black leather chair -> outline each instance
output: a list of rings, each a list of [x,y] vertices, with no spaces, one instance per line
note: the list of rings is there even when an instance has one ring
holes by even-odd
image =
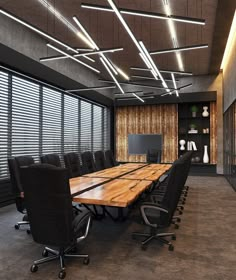
[[[76,244],[86,238],[88,234],[91,222],[91,212],[86,210],[76,216],[73,215],[68,173],[67,169],[57,167],[47,164],[36,164],[26,168],[22,168],[21,175],[22,184],[25,194],[25,201],[28,215],[31,227],[31,231],[34,241],[40,244],[44,244],[48,246],[58,247],[58,251],[45,246],[43,253],[44,258],[33,262],[35,263],[31,267],[31,272],[36,272],[40,264],[57,259],[59,259],[61,268],[58,277],[62,279],[66,276],[64,261],[64,258],[71,257],[84,258],[84,264],[89,264],[89,259],[88,255],[73,254],[72,251],[76,248]]]
[[[105,154],[106,166],[108,168],[113,167],[117,165],[118,165],[114,158],[113,154],[111,150],[107,150],[106,152],[105,150]]]
[[[96,171],[96,168],[94,160],[93,155],[90,151],[86,151],[81,154],[82,164],[83,170],[85,174],[91,173]]]
[[[61,163],[60,158],[58,154],[46,154],[48,155],[44,155],[40,157],[41,161],[41,163],[45,163],[53,165],[57,167],[61,167]]]
[[[172,243],[164,238],[165,237],[171,236],[173,240],[177,239],[175,233],[169,232],[166,233],[162,232],[158,232],[164,228],[168,228],[172,223],[172,219],[176,209],[178,203],[179,197],[179,193],[181,189],[182,180],[181,175],[184,171],[185,165],[183,161],[177,159],[174,163],[170,171],[166,191],[162,200],[160,203],[146,202],[142,203],[140,207],[141,215],[144,222],[150,229],[150,233],[141,233],[137,232],[133,233],[133,237],[138,236],[146,237],[146,239],[142,241],[142,249],[146,249],[146,246],[151,240],[156,239],[163,243],[168,245],[170,251],[174,251],[174,247]]]
[[[94,153],[95,163],[97,171],[102,170],[106,168],[106,162],[105,157],[103,151],[97,151]]]
[[[161,150],[154,149],[150,149],[147,151],[146,160],[149,163],[161,163],[161,152],[162,154]]]
[[[19,229],[22,225],[29,225],[28,217],[26,212],[24,200],[24,194],[20,179],[20,167],[23,166],[28,166],[34,163],[34,159],[32,157],[28,156],[18,156],[20,157],[13,158],[9,158],[8,161],[8,166],[10,175],[10,179],[12,190],[12,192],[15,197],[15,202],[17,210],[18,211],[23,214],[24,214],[22,221],[16,223],[15,225],[15,229]],[[30,233],[30,230],[27,230],[27,233]]]
[[[77,177],[82,175],[82,171],[81,169],[79,155],[77,153],[73,152],[65,154],[64,155],[64,159],[65,167],[68,169],[70,178],[72,178]]]

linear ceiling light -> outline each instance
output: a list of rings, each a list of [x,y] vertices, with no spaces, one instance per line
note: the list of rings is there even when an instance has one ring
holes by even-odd
[[[57,39],[48,34],[36,27],[31,24],[30,24],[25,21],[24,21],[17,17],[2,9],[0,9],[0,13],[4,15],[21,24],[37,33],[54,42],[64,47],[69,50],[70,50],[75,53],[78,53],[78,51],[68,45]]]
[[[92,50],[91,52],[81,53],[73,55],[75,57],[82,57],[80,56],[84,57],[89,58],[89,55],[93,55],[103,53],[110,52],[114,52],[123,50],[123,48],[116,48],[112,49],[108,49],[99,51],[94,51]],[[48,57],[40,58],[40,61],[47,61],[61,59],[65,59],[69,57],[67,56],[63,56],[59,55],[61,56],[52,56]],[[96,61],[92,59],[93,63],[94,62]],[[79,50],[78,48],[77,50]]]
[[[147,80],[156,80],[154,78],[146,76],[134,75],[131,76],[131,77],[144,80],[146,79]],[[166,79],[164,80],[169,82],[170,80],[172,83],[172,79]],[[176,83],[177,82],[179,81],[175,79]]]
[[[131,30],[126,22],[123,18],[118,9],[112,0],[107,0],[110,5],[114,11],[118,18],[129,35],[135,44],[138,49],[140,53],[142,53],[144,57],[146,57],[152,66],[154,71],[158,74],[161,79],[163,83],[163,86],[167,88],[168,91],[168,87],[165,82],[163,78],[157,68],[155,64],[149,54],[147,50],[142,41],[138,42]],[[153,71],[152,70],[153,75],[154,75]]]
[[[178,91],[180,91],[180,90],[185,88],[193,86],[192,85],[192,83],[185,85],[177,88]],[[167,93],[164,93],[160,96],[164,96],[168,94]],[[171,93],[175,91],[175,89],[173,89],[172,88]]]
[[[176,96],[179,97],[179,92],[178,92],[176,83],[174,74],[172,72],[171,75],[173,83],[175,90]]]
[[[188,17],[184,17],[172,15],[168,16],[164,14],[158,13],[147,12],[130,9],[121,9],[123,8],[119,9],[122,14],[125,14],[138,16],[152,18],[168,20],[171,18],[174,21],[188,23],[192,24],[205,25],[205,20],[201,19]],[[81,6],[83,8],[91,9],[95,10],[99,10],[108,12],[112,12],[114,11],[110,8],[106,6],[97,5],[91,4],[82,3]]]
[[[116,79],[111,71],[107,65],[102,57],[100,57],[100,59],[107,71],[110,75],[114,81],[113,83],[116,83],[117,86],[121,92],[122,93],[124,94],[124,91],[117,80]]]
[[[73,16],[73,19],[75,22],[79,27],[85,35],[91,44],[92,44],[93,48],[97,50],[98,52],[100,49],[93,39],[92,38],[84,27],[76,16]],[[100,55],[104,60],[106,64],[107,63],[110,68],[114,73],[116,75],[118,74],[116,70],[113,66],[108,60],[102,52]]]
[[[99,73],[101,72],[97,69],[87,64],[82,61],[79,60],[73,56],[63,51],[52,45],[48,43],[47,46],[64,55],[67,56],[73,60],[81,64],[97,73]]]
[[[147,88],[160,89],[164,89],[166,88],[158,86],[150,85],[142,84],[132,83],[124,82],[120,82],[121,85],[124,85],[135,86]],[[99,79],[99,81],[107,83],[114,83],[113,81],[107,80]],[[168,88],[174,90],[176,89],[173,88]]]
[[[167,49],[159,50],[154,51],[150,52],[150,55],[162,54],[176,52],[180,52],[184,51],[193,50],[199,49],[208,48],[208,44],[203,44],[199,45],[195,45],[183,47]]]
[[[168,25],[170,34],[173,44],[174,48],[178,48],[179,46],[177,37],[174,23],[172,19],[171,18],[167,21],[168,23]],[[180,53],[178,52],[177,51],[176,56],[179,68],[182,71],[184,71],[184,68],[182,58]],[[167,16],[169,16],[171,15],[171,11],[170,6],[168,2],[168,0],[163,0],[164,9]]]
[[[85,36],[74,27],[62,14],[51,5],[49,4],[47,0],[38,0],[45,8],[53,14],[53,16],[57,17],[62,23],[79,37],[84,41],[91,49],[92,47],[92,46]]]
[[[233,20],[231,26],[229,34],[226,45],[223,57],[221,64],[220,69],[224,69],[227,64],[230,57],[231,52],[236,50],[233,49],[235,38],[236,40],[236,11],[235,11]]]
[[[160,69],[159,71],[162,73],[172,73],[180,75],[188,75],[192,76],[193,75],[192,72],[179,71],[171,70],[166,70]],[[130,67],[130,69],[140,71],[149,71],[150,73],[150,69],[143,68],[139,67]]]
[[[67,90],[65,91],[69,93],[76,92],[81,92],[94,90],[98,90],[113,89],[117,87],[115,86],[104,86],[106,87],[102,86],[98,86],[100,87],[92,87],[79,89]]]
[[[136,94],[134,93],[132,93],[133,95],[134,96],[142,102],[145,102],[143,99]]]

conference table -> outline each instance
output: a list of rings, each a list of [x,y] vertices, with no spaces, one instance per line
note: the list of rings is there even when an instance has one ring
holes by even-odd
[[[73,201],[79,203],[86,205],[94,205],[118,207],[123,208],[128,206],[133,202],[146,190],[164,174],[171,168],[171,164],[157,164],[135,163],[128,163],[95,172],[81,176],[76,178],[70,179],[70,185]]]

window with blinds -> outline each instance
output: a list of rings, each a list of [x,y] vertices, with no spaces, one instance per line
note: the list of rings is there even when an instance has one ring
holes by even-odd
[[[55,89],[17,74],[14,74],[10,71],[0,70],[0,180],[9,178],[7,160],[10,156],[29,155],[33,156],[36,162],[39,161],[39,157],[44,154],[57,153],[61,155],[68,152],[78,152],[102,150],[110,149],[110,122],[109,109],[105,107],[74,96],[67,95],[66,93]]]
[[[8,155],[9,157],[8,146],[9,139],[8,136],[9,132],[8,128],[9,109],[8,111],[8,97],[9,99],[8,92],[8,86],[9,78],[7,73],[0,71],[0,178],[6,178],[8,174],[7,161]]]
[[[76,152],[78,151],[79,143],[79,100],[76,98],[69,96],[65,96],[64,103],[64,153],[72,152]]]
[[[62,93],[55,91],[45,87],[43,87],[42,94],[42,154],[49,154],[54,153],[61,154],[63,153],[62,144],[62,125],[63,127],[62,120]]]

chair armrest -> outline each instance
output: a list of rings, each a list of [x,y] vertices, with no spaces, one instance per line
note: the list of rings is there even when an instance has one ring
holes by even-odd
[[[150,209],[155,210],[161,212],[168,213],[168,210],[159,205],[155,204],[156,203],[144,202],[140,207],[141,214],[143,219],[144,219],[145,224],[151,227],[157,228],[157,224],[152,224],[149,220],[147,215],[146,210]]]

